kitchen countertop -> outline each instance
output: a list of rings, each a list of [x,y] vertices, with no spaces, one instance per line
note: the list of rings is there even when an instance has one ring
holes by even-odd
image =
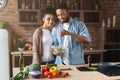
[[[110,76],[110,77],[103,74],[97,71],[78,71],[76,68],[76,66],[84,66],[82,65],[69,65],[71,66],[67,66],[71,68],[71,70],[67,70],[68,73],[69,71],[70,76],[69,76],[65,78],[54,78],[51,80],[120,80],[120,76]],[[37,79],[31,78],[27,78],[23,80],[50,80],[47,78],[41,78]],[[19,68],[13,68],[13,73],[14,75],[18,73],[19,72]]]
[[[85,55],[86,54],[91,54],[89,55],[95,54],[99,54],[100,56],[100,60],[102,63],[103,59],[103,53],[107,51],[103,49],[95,49],[93,50],[84,50]],[[20,56],[20,52],[18,51],[13,51],[12,53],[11,51],[12,59],[12,67],[15,67],[15,58],[16,56]],[[32,56],[33,51],[22,51],[23,55],[26,56]]]
[[[107,51],[103,49],[99,49],[89,50],[85,49],[84,51],[86,54],[88,53],[92,53],[95,52],[93,53],[98,52],[105,52]],[[23,51],[23,53],[28,54],[34,53],[32,52],[34,51],[25,50],[27,51]],[[19,51],[12,51],[11,54],[16,54],[16,55],[20,53]]]
[[[92,52],[96,53],[94,52],[98,53],[96,52],[102,52],[100,53],[105,52],[107,51],[103,49],[99,49],[87,50],[86,49],[84,50],[85,54],[90,53],[94,53]]]

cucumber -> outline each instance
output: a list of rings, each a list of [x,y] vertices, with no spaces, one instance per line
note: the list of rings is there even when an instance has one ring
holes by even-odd
[[[88,67],[86,68],[92,71],[97,71],[99,69],[97,67],[91,66],[92,67]]]
[[[47,64],[49,63],[45,64],[50,67],[57,66],[57,64]]]
[[[15,76],[10,79],[11,80],[24,80],[25,74],[24,72],[20,72]]]

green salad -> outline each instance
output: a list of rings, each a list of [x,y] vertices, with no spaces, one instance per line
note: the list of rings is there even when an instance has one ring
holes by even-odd
[[[60,46],[54,46],[53,51],[54,54],[56,55],[60,55],[64,53],[65,52],[65,48]]]

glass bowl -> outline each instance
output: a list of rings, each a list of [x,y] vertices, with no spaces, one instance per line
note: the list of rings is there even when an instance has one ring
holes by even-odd
[[[63,55],[65,52],[65,48],[60,46],[54,46],[53,49],[53,54],[57,56],[59,55]]]

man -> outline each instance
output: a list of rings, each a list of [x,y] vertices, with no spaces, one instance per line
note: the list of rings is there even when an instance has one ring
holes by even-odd
[[[83,22],[77,20],[70,17],[68,9],[66,5],[62,4],[61,4],[57,6],[56,11],[57,16],[59,20],[58,26],[54,28],[53,27],[52,34],[54,42],[54,45],[60,46],[64,46],[66,50],[66,52],[62,57],[63,63],[67,65],[76,64],[80,64],[85,63],[84,58],[84,56],[82,44],[85,43],[89,43],[91,40],[91,38],[85,25]]]

